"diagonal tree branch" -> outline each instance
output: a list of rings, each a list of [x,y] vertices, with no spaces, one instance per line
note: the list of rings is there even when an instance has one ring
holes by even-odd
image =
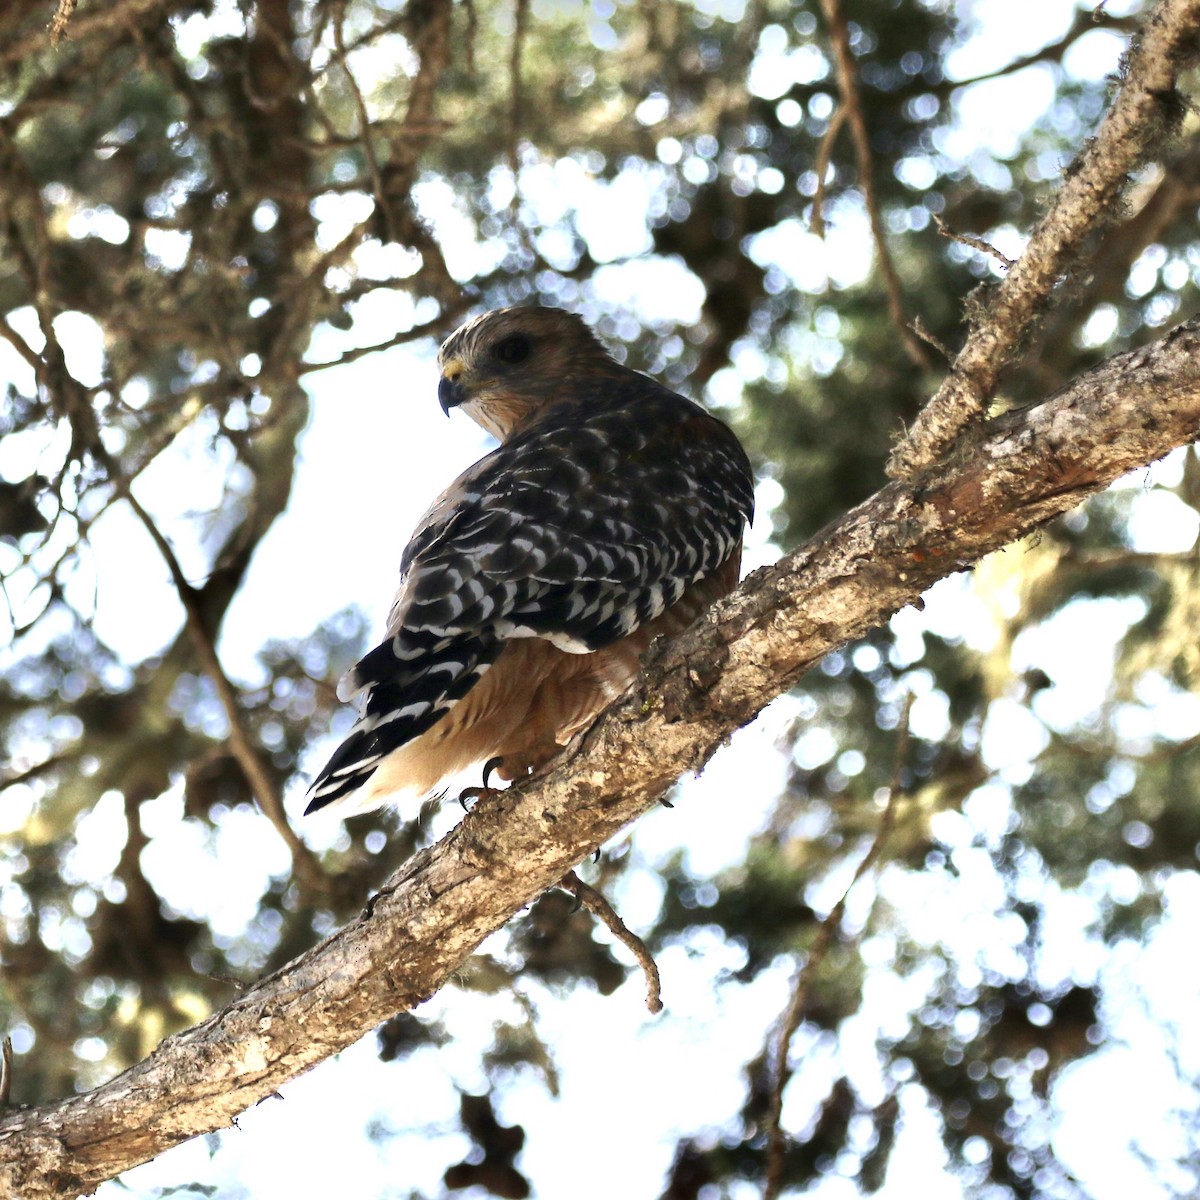
[[[1035,408],[1016,410],[974,429],[951,460],[912,483],[893,482],[780,563],[757,572],[683,636],[658,646],[632,689],[535,780],[482,800],[444,840],[407,861],[355,922],[250,989],[201,1025],[166,1039],[151,1056],[93,1092],[0,1118],[0,1193],[32,1200],[78,1194],[190,1137],[220,1128],[284,1083],[435,992],[481,941],[595,848],[649,808],[682,772],[699,769],[726,739],[830,650],[878,625],[937,581],[1035,529],[1109,483],[1200,435],[1200,323],[1197,317],[1152,345],[1108,360]]]
[[[984,411],[1003,373],[1044,311],[1052,293],[1086,249],[1086,240],[1120,215],[1120,201],[1132,173],[1150,161],[1176,129],[1187,107],[1175,90],[1179,73],[1200,58],[1196,32],[1200,19],[1200,0],[1159,0],[1123,63],[1122,85],[1098,131],[1066,173],[1062,186],[1019,258],[982,307],[948,377],[917,418],[907,438],[895,448],[888,469],[892,478],[909,479],[943,454],[964,428]]]

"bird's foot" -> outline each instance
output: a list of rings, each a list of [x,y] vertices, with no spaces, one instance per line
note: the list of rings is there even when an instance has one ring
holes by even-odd
[[[469,812],[471,804],[497,789],[478,786],[469,786],[462,789],[458,796],[458,802],[465,812]]]
[[[476,801],[490,792],[497,790],[489,786],[489,780],[492,772],[503,764],[503,756],[494,756],[485,762],[482,772],[482,786],[470,786],[465,788],[459,793],[458,800],[464,811],[469,811],[469,802]]]

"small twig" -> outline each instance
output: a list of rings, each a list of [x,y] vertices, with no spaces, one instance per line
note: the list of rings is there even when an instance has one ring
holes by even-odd
[[[58,0],[57,8],[48,27],[50,35],[51,44],[56,47],[66,34],[68,26],[76,8],[77,0]]]
[[[383,184],[382,175],[375,151],[372,135],[372,127],[365,100],[349,64],[344,37],[344,27],[346,15],[346,4],[343,0],[332,23],[332,30],[336,56],[346,78],[358,117],[360,132],[358,140],[361,145],[371,179],[376,201],[380,209],[388,241],[394,243],[397,239],[391,204]]]
[[[953,362],[954,354],[934,333],[925,326],[920,316],[916,316],[910,324],[912,331],[926,343],[935,349],[949,362]]]
[[[24,338],[11,328],[6,317],[0,320],[0,337],[10,344],[33,370],[35,375],[41,371],[42,367],[41,359]]]
[[[0,1044],[0,1108],[4,1108],[9,1105],[12,1081],[12,1071],[13,1049],[11,1037],[5,1036]]]
[[[808,956],[794,977],[790,1001],[779,1027],[778,1037],[773,1052],[769,1053],[771,1088],[767,1120],[768,1139],[763,1200],[776,1200],[780,1193],[785,1154],[785,1135],[782,1124],[783,1095],[792,1073],[788,1066],[791,1043],[805,1015],[812,980],[827,955],[841,922],[850,892],[877,861],[892,830],[898,798],[903,794],[902,777],[908,754],[911,708],[914,696],[910,693],[906,701],[899,726],[894,765],[887,802],[872,844],[858,865],[852,878],[835,905],[821,923]]]
[[[514,0],[514,27],[509,65],[510,83],[510,104],[507,154],[512,181],[513,192],[509,208],[512,224],[522,245],[534,263],[541,265],[543,260],[531,231],[522,221],[520,211],[520,135],[523,117],[522,73],[522,56],[527,33],[530,0]]]
[[[116,472],[109,471],[113,482],[155,544],[166,565],[185,613],[188,634],[201,668],[211,681],[218,695],[229,726],[229,747],[261,809],[290,849],[297,880],[317,893],[328,893],[334,885],[315,856],[291,827],[283,807],[282,799],[268,771],[264,760],[243,723],[236,692],[220,661],[200,603],[200,594],[187,579],[171,544],[148,512]]]
[[[478,32],[478,16],[475,5],[474,0],[463,0],[462,6],[466,13],[467,21],[467,30],[463,45],[464,49],[466,72],[472,78],[476,77],[477,71],[475,52]]]
[[[514,201],[515,197],[515,183],[519,168],[518,142],[522,119],[522,56],[528,21],[529,0],[514,0],[514,26],[510,57],[510,100],[508,157],[514,181]]]
[[[814,171],[817,181],[810,221],[810,229],[812,233],[823,239],[826,231],[824,208],[828,172],[834,144],[845,122],[848,111],[846,105],[839,105],[830,120],[829,125],[819,144],[818,151],[814,165]]]
[[[646,1003],[650,1012],[656,1014],[664,1009],[661,999],[661,981],[657,965],[642,939],[629,930],[613,907],[599,891],[580,880],[573,869],[561,878],[557,886],[570,894],[602,922],[615,938],[631,952],[643,970],[647,987]]]
[[[10,772],[0,778],[0,793],[15,785],[29,782],[77,758],[76,754],[61,753],[52,755],[28,767]]]
[[[850,45],[849,28],[839,0],[821,0],[821,7],[828,25],[834,56],[841,106],[851,127],[860,185],[867,211],[885,288],[888,311],[899,332],[908,357],[920,370],[930,369],[931,362],[920,342],[908,327],[899,278],[886,241],[879,201],[874,185],[871,147],[857,82],[857,75]]]
[[[948,227],[939,216],[934,213],[933,220],[939,233],[943,237],[962,244],[995,258],[1005,270],[1011,269],[1018,260],[1009,258],[994,246],[985,240],[974,235],[960,233]]]

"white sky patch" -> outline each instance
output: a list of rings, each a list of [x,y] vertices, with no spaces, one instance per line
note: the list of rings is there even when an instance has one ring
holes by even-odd
[[[1049,740],[1045,727],[1022,703],[1001,697],[990,704],[984,724],[980,742],[980,750],[984,763],[989,769],[1001,772],[1016,771],[1023,776],[1025,765],[1044,749]]]
[[[1090,599],[1073,602],[1042,622],[1022,630],[1014,640],[1011,658],[1013,673],[1019,675],[1034,668],[1044,671],[1056,685],[1037,694],[1033,707],[1039,717],[1061,732],[1076,726],[1099,709],[1111,692],[1113,667],[1118,643],[1131,625],[1145,614],[1145,603],[1136,597]]]
[[[167,566],[144,528],[125,505],[115,506],[95,521],[88,535],[92,553],[88,558],[96,570],[93,626],[98,636],[128,661],[139,662],[163,650],[174,638],[184,621],[184,611],[171,585]],[[82,611],[91,609],[90,599]]]
[[[1126,38],[1117,31],[1102,28],[1086,32],[1067,49],[1062,60],[1063,69],[1070,77],[1099,81],[1113,74],[1120,57],[1126,50]],[[1112,17],[1117,17],[1116,5],[1105,5],[1105,12]]]
[[[340,192],[317,196],[310,204],[310,211],[318,223],[315,240],[318,247],[322,252],[331,250],[349,234],[355,227],[367,219],[375,209],[375,200],[365,192]]]
[[[631,309],[635,313],[649,318],[651,306],[655,318],[691,323],[698,321],[705,296],[703,285],[682,264],[668,258],[650,258],[611,264],[598,269],[593,277],[595,289],[599,298]],[[652,306],[647,304],[647,296],[655,297]]]
[[[428,344],[398,348],[346,368],[337,368],[310,376],[312,418],[300,444],[297,473],[288,508],[260,544],[224,624],[220,651],[233,672],[253,671],[253,657],[262,644],[263,610],[270,611],[273,637],[302,637],[333,612],[353,603],[365,609],[380,634],[398,585],[400,556],[415,524],[433,498],[486,449],[490,442],[478,428],[457,414],[448,420],[438,406],[432,348]],[[378,331],[355,328],[355,336],[370,341]]]
[[[647,253],[653,247],[644,216],[656,190],[656,181],[646,170],[622,170],[611,182],[584,189],[578,195],[578,228],[597,262],[608,262]]]
[[[186,231],[148,227],[141,233],[146,253],[158,262],[165,270],[180,270],[186,262],[192,240],[190,233]]]
[[[156,893],[176,911],[209,924],[216,939],[240,939],[257,912],[268,877],[286,875],[290,869],[289,853],[276,832],[257,812],[241,806],[224,814],[214,834],[197,820],[182,820],[182,790],[176,789],[161,799],[162,811],[170,801],[175,820],[155,823],[155,832],[141,856],[141,866]],[[181,861],[189,864],[187,873],[179,871]]]
[[[797,702],[786,695],[768,705],[753,724],[734,734],[729,745],[718,752],[699,777],[686,776],[679,786],[675,809],[658,808],[639,821],[637,828],[637,851],[648,859],[665,858],[674,851],[684,848],[687,870],[698,877],[712,876],[743,859],[749,839],[763,828],[786,781],[787,757],[778,748],[795,718]]]
[[[807,225],[798,219],[789,219],[749,239],[749,256],[759,266],[774,266],[782,270],[800,290],[814,294],[822,293],[831,285],[841,288],[850,287],[863,281],[869,273],[873,259],[873,249],[865,214],[858,206],[847,201],[828,206],[826,235],[823,239],[808,230]]]
[[[503,259],[506,250],[498,244],[479,242],[474,224],[459,207],[455,191],[447,181],[430,177],[417,182],[410,193],[421,217],[428,221],[441,248],[449,271],[455,279],[466,280],[495,269]]]
[[[954,94],[956,125],[939,134],[939,149],[952,158],[972,161],[982,150],[1002,160],[1012,158],[1017,154],[1026,131],[1036,124],[1054,101],[1056,94],[1056,80],[1049,67],[1036,65],[1002,78],[982,82]]]
[[[1175,493],[1154,489],[1133,497],[1128,522],[1128,534],[1133,544],[1143,553],[1179,554],[1186,551],[1195,545],[1200,528],[1200,516]]]
[[[94,207],[84,208],[72,213],[67,222],[67,232],[72,239],[94,237],[115,245],[122,245],[127,241],[130,233],[129,223],[109,206],[101,204]]]
[[[948,75],[954,79],[968,79],[1000,69],[1013,60],[1033,53],[1062,36],[1070,26],[1077,8],[1076,0],[968,0],[955,6],[956,17],[968,21],[978,36],[970,37],[948,52],[945,61]],[[1115,14],[1113,5],[1106,5],[1106,11]]]
[[[754,60],[751,65],[747,85],[752,94],[770,100],[779,99],[795,85],[808,85],[818,82],[830,73],[829,63],[819,46],[811,42],[788,48],[789,34],[781,25],[767,25],[762,31]]]

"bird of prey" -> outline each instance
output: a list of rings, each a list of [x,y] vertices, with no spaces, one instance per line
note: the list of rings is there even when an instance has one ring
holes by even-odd
[[[579,317],[558,309],[524,305],[492,311],[465,324],[441,346],[438,397],[446,414],[458,407],[501,442],[499,446],[464,472],[437,498],[419,523],[401,558],[401,582],[383,641],[347,673],[338,690],[342,700],[362,694],[360,718],[313,783],[307,813],[335,804],[344,814],[368,810],[407,794],[418,798],[473,763],[486,763],[503,779],[519,779],[541,765],[623,691],[637,673],[640,657],[655,636],[680,631],[737,582],[744,527],[753,515],[753,481],[748,459],[730,428],[691,401],[614,360]]]

